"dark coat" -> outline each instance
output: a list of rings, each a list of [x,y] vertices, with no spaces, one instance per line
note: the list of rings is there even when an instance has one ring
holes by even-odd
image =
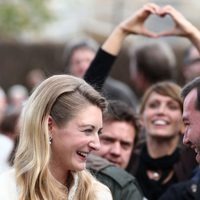
[[[198,167],[198,170],[194,177],[187,181],[181,182],[173,185],[158,199],[161,200],[199,200],[200,198],[200,170]]]
[[[179,182],[187,180],[191,177],[192,173],[192,172],[197,165],[197,163],[195,159],[195,153],[193,150],[182,145],[181,147],[178,147],[178,149],[180,156],[173,166],[174,176],[173,180],[161,185],[159,182],[154,184],[152,184],[152,182],[149,178],[149,181],[141,179],[142,180],[137,179],[140,186],[145,196],[149,199],[157,200],[171,185]],[[133,155],[132,156],[128,166],[126,170],[137,178],[139,166],[140,166],[141,150],[141,146],[140,149],[135,150]],[[141,181],[146,181],[143,183],[139,181]],[[161,188],[158,190],[159,186]],[[142,146],[145,145],[144,143]],[[146,173],[146,171],[143,172]],[[157,196],[157,198],[154,197]]]

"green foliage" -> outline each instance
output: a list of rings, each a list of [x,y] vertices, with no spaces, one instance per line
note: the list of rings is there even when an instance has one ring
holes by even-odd
[[[11,37],[19,35],[22,31],[27,30],[38,30],[45,23],[54,18],[47,8],[46,1],[44,0],[20,0],[16,1],[2,0],[0,2],[0,36],[3,37]]]

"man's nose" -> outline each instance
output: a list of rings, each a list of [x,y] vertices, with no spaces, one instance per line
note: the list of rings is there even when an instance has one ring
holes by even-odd
[[[183,144],[185,145],[189,145],[190,143],[188,136],[187,138],[187,133],[184,133],[183,140]]]
[[[111,152],[113,155],[117,155],[118,157],[121,153],[121,146],[120,142],[115,142],[112,147]]]

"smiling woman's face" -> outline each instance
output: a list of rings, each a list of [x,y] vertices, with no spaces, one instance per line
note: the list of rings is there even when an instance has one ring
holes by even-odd
[[[51,166],[54,170],[66,172],[69,170],[75,171],[79,171],[85,169],[87,157],[90,152],[94,150],[98,150],[100,147],[99,137],[98,135],[102,128],[102,112],[97,106],[89,105],[83,109],[72,119],[61,127],[57,126],[52,118],[51,132],[52,136],[51,150],[52,150]]]
[[[142,115],[142,123],[146,131],[149,136],[168,138],[173,137],[180,133],[183,124],[182,123],[182,111],[178,102],[170,97],[168,96],[161,95],[155,92],[152,92],[146,102]]]

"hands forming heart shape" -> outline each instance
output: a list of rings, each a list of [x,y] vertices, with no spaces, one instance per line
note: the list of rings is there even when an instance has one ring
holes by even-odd
[[[158,5],[151,3],[146,5],[120,24],[121,28],[123,29],[126,34],[136,34],[145,36],[155,38],[163,36],[184,36],[186,37],[194,28],[194,26],[188,21],[185,18],[181,13],[171,6],[168,5],[163,7],[159,7]],[[170,16],[172,19],[174,23],[174,27],[172,29],[168,30],[158,33],[148,30],[144,25],[146,21],[151,15],[155,15],[161,18],[165,17],[166,16]]]

